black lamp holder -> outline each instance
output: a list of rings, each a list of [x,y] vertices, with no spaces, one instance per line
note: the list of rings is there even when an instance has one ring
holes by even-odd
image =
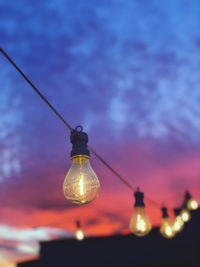
[[[191,195],[189,191],[186,191],[185,194],[185,200],[188,201],[191,197]]]
[[[83,132],[83,127],[79,125],[71,132],[70,140],[72,144],[71,158],[75,157],[79,155],[85,155],[89,157],[90,157],[90,153],[87,146],[88,141],[88,137],[87,133]]]
[[[175,208],[174,211],[175,216],[179,216],[181,212],[181,208]]]
[[[168,215],[167,208],[165,207],[163,207],[161,208],[162,212],[162,218],[168,218],[169,216]]]
[[[82,228],[81,227],[80,221],[76,221],[77,230],[78,229]]]
[[[144,200],[143,202],[144,197],[144,193],[139,191],[139,187],[135,193],[134,192],[135,200],[135,207],[145,207]]]

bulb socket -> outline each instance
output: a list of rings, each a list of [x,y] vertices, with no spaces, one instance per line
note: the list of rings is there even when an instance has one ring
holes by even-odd
[[[162,218],[168,218],[169,216],[168,217],[168,212],[166,207],[162,207],[161,209],[162,213]]]
[[[191,195],[189,191],[186,191],[185,194],[185,200],[188,201],[191,197]]]
[[[174,211],[175,216],[179,216],[181,212],[181,208],[175,208]]]
[[[83,132],[83,127],[81,126],[77,126],[71,133],[70,140],[72,144],[71,158],[73,158],[79,155],[85,155],[89,157],[90,157],[90,153],[87,147],[88,140],[88,136],[87,133]]]
[[[79,229],[81,226],[80,221],[76,221],[76,227]]]
[[[182,205],[182,209],[187,209],[187,201],[189,200],[184,200]]]
[[[143,199],[144,199],[144,193],[139,191],[139,189],[134,193],[135,199],[135,205],[133,206],[138,207],[145,207]]]

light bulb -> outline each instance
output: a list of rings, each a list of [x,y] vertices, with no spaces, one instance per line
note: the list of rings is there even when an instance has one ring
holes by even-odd
[[[76,224],[77,228],[75,236],[78,241],[82,241],[84,238],[84,234],[82,230],[80,225],[80,221],[77,221]]]
[[[83,130],[82,126],[77,126],[72,132],[70,138],[71,142],[73,145],[71,153],[71,159],[72,163],[70,168],[65,178],[63,185],[63,191],[66,198],[70,201],[76,204],[85,204],[90,202],[94,200],[97,196],[100,188],[100,184],[98,179],[91,166],[89,161],[90,157],[90,153],[87,147],[88,135],[84,132],[81,131]],[[77,130],[80,128],[80,131]]]
[[[181,217],[184,222],[188,222],[190,220],[191,216],[190,212],[188,211],[190,210],[184,209],[181,211]]]
[[[187,208],[190,210],[196,210],[198,207],[198,202],[192,198],[190,198],[187,202]]]
[[[177,216],[174,221],[174,222],[173,226],[175,231],[178,232],[179,232],[183,229],[184,225],[184,221],[182,220],[181,216]]]
[[[143,200],[144,196],[143,192],[140,192],[139,189],[135,192],[134,197],[135,195],[135,204],[134,213],[130,221],[129,227],[131,231],[131,232],[137,236],[144,236],[148,234],[151,230],[152,226],[150,220],[146,214],[145,211],[145,206]]]
[[[168,218],[163,218],[162,220],[162,224],[160,228],[160,233],[166,238],[173,238],[175,235],[175,231],[172,223],[170,219],[169,220],[169,216]]]
[[[181,214],[181,209],[179,208],[175,208],[174,210],[175,218],[173,224],[173,225],[175,232],[181,232],[184,226],[184,222],[182,218],[180,212]]]
[[[164,237],[169,239],[174,237],[175,235],[175,231],[173,225],[173,224],[170,219],[168,215],[167,208],[165,207],[163,207],[161,208],[162,212],[162,223],[160,228],[160,232]]]
[[[192,210],[196,210],[198,207],[198,202],[192,198],[192,197],[189,191],[186,191],[185,194],[185,200],[187,209]]]
[[[132,233],[136,235],[137,236],[144,236],[148,234],[151,230],[152,226],[150,220],[146,214],[145,212],[145,208],[143,207],[135,207],[133,216],[132,217],[130,221],[130,223],[129,227]]]
[[[76,232],[76,239],[80,241],[82,241],[84,238],[84,234],[82,230],[81,229],[77,229]]]
[[[63,188],[64,194],[67,199],[76,204],[83,204],[88,203],[94,200],[98,195],[99,190],[100,188],[100,184],[98,179],[96,175],[91,167],[89,160],[89,157],[86,155],[79,155],[71,158],[72,162],[72,163],[71,167],[68,172],[64,181]]]

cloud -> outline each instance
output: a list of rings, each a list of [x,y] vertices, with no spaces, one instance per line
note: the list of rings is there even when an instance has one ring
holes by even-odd
[[[1,242],[0,246],[1,258],[3,254],[5,259],[11,259],[15,261],[22,259],[20,258],[33,257],[38,257],[39,253],[39,241],[46,241],[57,238],[68,238],[74,236],[65,230],[57,229],[56,228],[40,227],[33,229],[28,228],[22,229],[17,228],[6,225],[0,225],[0,236]],[[8,256],[7,251],[10,251]]]

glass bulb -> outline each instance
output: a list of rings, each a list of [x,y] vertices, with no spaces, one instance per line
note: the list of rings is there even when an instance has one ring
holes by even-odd
[[[133,216],[132,217],[130,221],[130,225],[129,225],[131,232],[137,236],[144,236],[148,234],[151,230],[152,226],[150,220],[146,214],[145,211],[144,207],[135,207]]]
[[[65,197],[70,201],[76,204],[85,204],[90,202],[94,200],[98,195],[99,190],[100,188],[100,184],[98,179],[96,175],[91,167],[89,160],[89,157],[85,155],[79,155],[72,158],[72,164],[65,178],[63,185],[63,189]]]
[[[173,227],[173,225],[170,219],[168,218],[170,217],[167,217],[162,219],[162,224],[160,228],[160,233],[166,238],[173,238],[175,235],[175,231]]]
[[[190,212],[188,211],[190,210],[184,209],[181,211],[181,217],[184,222],[188,222],[190,220],[191,216]]]
[[[77,240],[82,241],[84,239],[84,235],[83,231],[79,228],[79,230],[78,228],[75,235]]]
[[[198,202],[192,198],[190,198],[187,202],[187,208],[190,210],[196,210],[198,207]]]
[[[184,222],[180,215],[177,215],[179,216],[175,216],[177,217],[175,218],[173,226],[175,231],[178,232],[182,231],[182,230],[184,226]]]

